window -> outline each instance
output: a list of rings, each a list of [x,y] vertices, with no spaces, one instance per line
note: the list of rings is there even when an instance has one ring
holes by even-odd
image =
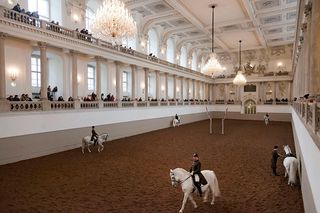
[[[156,33],[155,29],[150,29],[152,30],[149,30],[148,34],[148,38],[147,47],[148,53],[152,53],[153,55],[158,56],[158,40],[157,31]]]
[[[38,56],[31,56],[31,79],[32,87],[41,87],[41,76],[40,61],[40,57]]]
[[[122,84],[123,82],[123,92],[126,92],[124,93],[128,92],[128,72],[123,72],[123,76],[122,74],[123,79]]]
[[[95,90],[95,67],[90,65],[89,64],[87,68],[88,74],[87,72],[88,76],[87,74],[88,78],[88,90]]]
[[[169,38],[167,41],[167,61],[173,63],[175,63],[174,48],[174,42],[172,38]]]
[[[44,20],[49,21],[50,17],[50,11],[49,0],[29,0],[28,3],[29,11],[34,12],[34,11],[38,11],[39,17]]]
[[[180,65],[180,66],[187,67],[187,49],[184,45],[181,49]]]
[[[91,32],[91,27],[93,15],[94,13],[92,9],[88,8],[86,10],[86,29]]]

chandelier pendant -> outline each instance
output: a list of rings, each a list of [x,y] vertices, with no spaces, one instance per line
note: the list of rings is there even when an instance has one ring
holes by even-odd
[[[212,9],[212,51],[210,55],[210,57],[208,61],[205,65],[202,71],[203,73],[212,77],[213,78],[220,76],[223,72],[223,69],[217,58],[216,54],[214,52],[214,9],[216,5],[212,5],[210,6]]]
[[[100,39],[110,42],[114,44],[121,44],[123,40],[135,37],[137,30],[136,23],[130,13],[125,7],[125,4],[119,0],[105,0],[102,5],[97,11],[94,15],[92,25],[92,32],[94,36]]]
[[[233,84],[240,86],[241,86],[245,85],[247,81],[245,77],[242,72],[241,59],[241,42],[243,41],[239,40],[239,68],[236,76],[233,80]]]

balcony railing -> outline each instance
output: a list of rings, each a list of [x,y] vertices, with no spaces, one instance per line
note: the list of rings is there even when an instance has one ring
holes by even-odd
[[[147,107],[155,107],[162,106],[160,107],[171,106],[177,106],[202,105],[211,105],[215,103],[212,101],[152,101],[129,101],[119,102],[89,101],[6,101],[4,102],[0,102],[0,112],[9,112],[38,111],[49,111],[68,110],[72,110],[79,109],[84,110],[89,109],[112,108],[126,108]]]
[[[29,14],[20,13],[4,7],[0,5],[0,18],[5,26],[21,28],[19,25],[15,25],[11,23],[21,24],[26,29],[32,32],[43,34],[43,30],[47,33],[52,34],[51,38],[58,38],[60,35],[62,40],[70,39],[74,40],[75,39],[87,42],[94,47],[98,47],[100,50],[104,48],[108,50],[115,50],[121,53],[126,54],[155,63],[163,65],[183,71],[195,74],[201,77],[210,78],[209,76],[205,75],[200,72],[175,64],[169,62],[155,57],[151,57],[143,53],[127,48],[117,45],[113,45],[105,41],[95,38],[89,34],[84,34],[79,32],[75,30],[72,30],[56,24],[27,15]],[[42,31],[36,32],[35,29],[38,29]],[[30,29],[26,28],[30,26]]]
[[[300,101],[298,102],[293,102],[293,107],[296,112],[305,124],[308,129],[314,134],[315,134],[318,138],[320,142],[320,102],[314,102],[316,101],[310,102],[304,101]],[[320,144],[316,144],[319,146],[320,146]]]

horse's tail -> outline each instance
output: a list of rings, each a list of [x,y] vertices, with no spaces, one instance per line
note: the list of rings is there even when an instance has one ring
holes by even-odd
[[[289,183],[296,184],[296,175],[298,167],[298,161],[295,157],[291,162],[289,174]]]
[[[212,170],[213,180],[213,195],[216,197],[220,196],[221,194],[219,187],[218,181],[216,176],[214,172]]]

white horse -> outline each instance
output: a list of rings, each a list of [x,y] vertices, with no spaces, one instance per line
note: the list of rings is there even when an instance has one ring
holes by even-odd
[[[285,168],[285,178],[288,177],[288,185],[292,185],[296,184],[296,175],[298,167],[298,162],[297,158],[293,155],[289,146],[290,145],[287,145],[283,146],[285,153],[286,153],[285,158],[283,162],[283,164]]]
[[[174,116],[174,118],[172,122],[173,127],[174,127],[178,126],[178,128],[181,123],[181,120],[179,116],[177,120]]]
[[[84,155],[84,151],[87,146],[88,152],[92,152],[91,151],[89,147],[94,144],[94,141],[91,141],[91,136],[85,136],[82,140],[82,152]],[[101,152],[104,148],[103,143],[108,140],[107,139],[109,135],[107,132],[106,134],[102,134],[98,136],[97,142],[98,146],[98,152]]]
[[[181,168],[177,168],[175,169],[170,169],[170,175],[172,184],[175,188],[179,183],[181,185],[184,196],[182,204],[182,206],[179,212],[182,213],[185,207],[188,197],[196,209],[197,205],[192,196],[192,193],[194,189],[194,186],[191,174],[187,171]],[[207,184],[202,186],[202,190],[204,193],[204,197],[203,202],[207,202],[209,191],[213,192],[212,193],[212,196],[211,205],[214,205],[215,197],[216,197],[220,196],[220,192],[217,178],[214,172],[210,170],[204,170],[200,172],[204,175],[204,176],[208,183]]]

